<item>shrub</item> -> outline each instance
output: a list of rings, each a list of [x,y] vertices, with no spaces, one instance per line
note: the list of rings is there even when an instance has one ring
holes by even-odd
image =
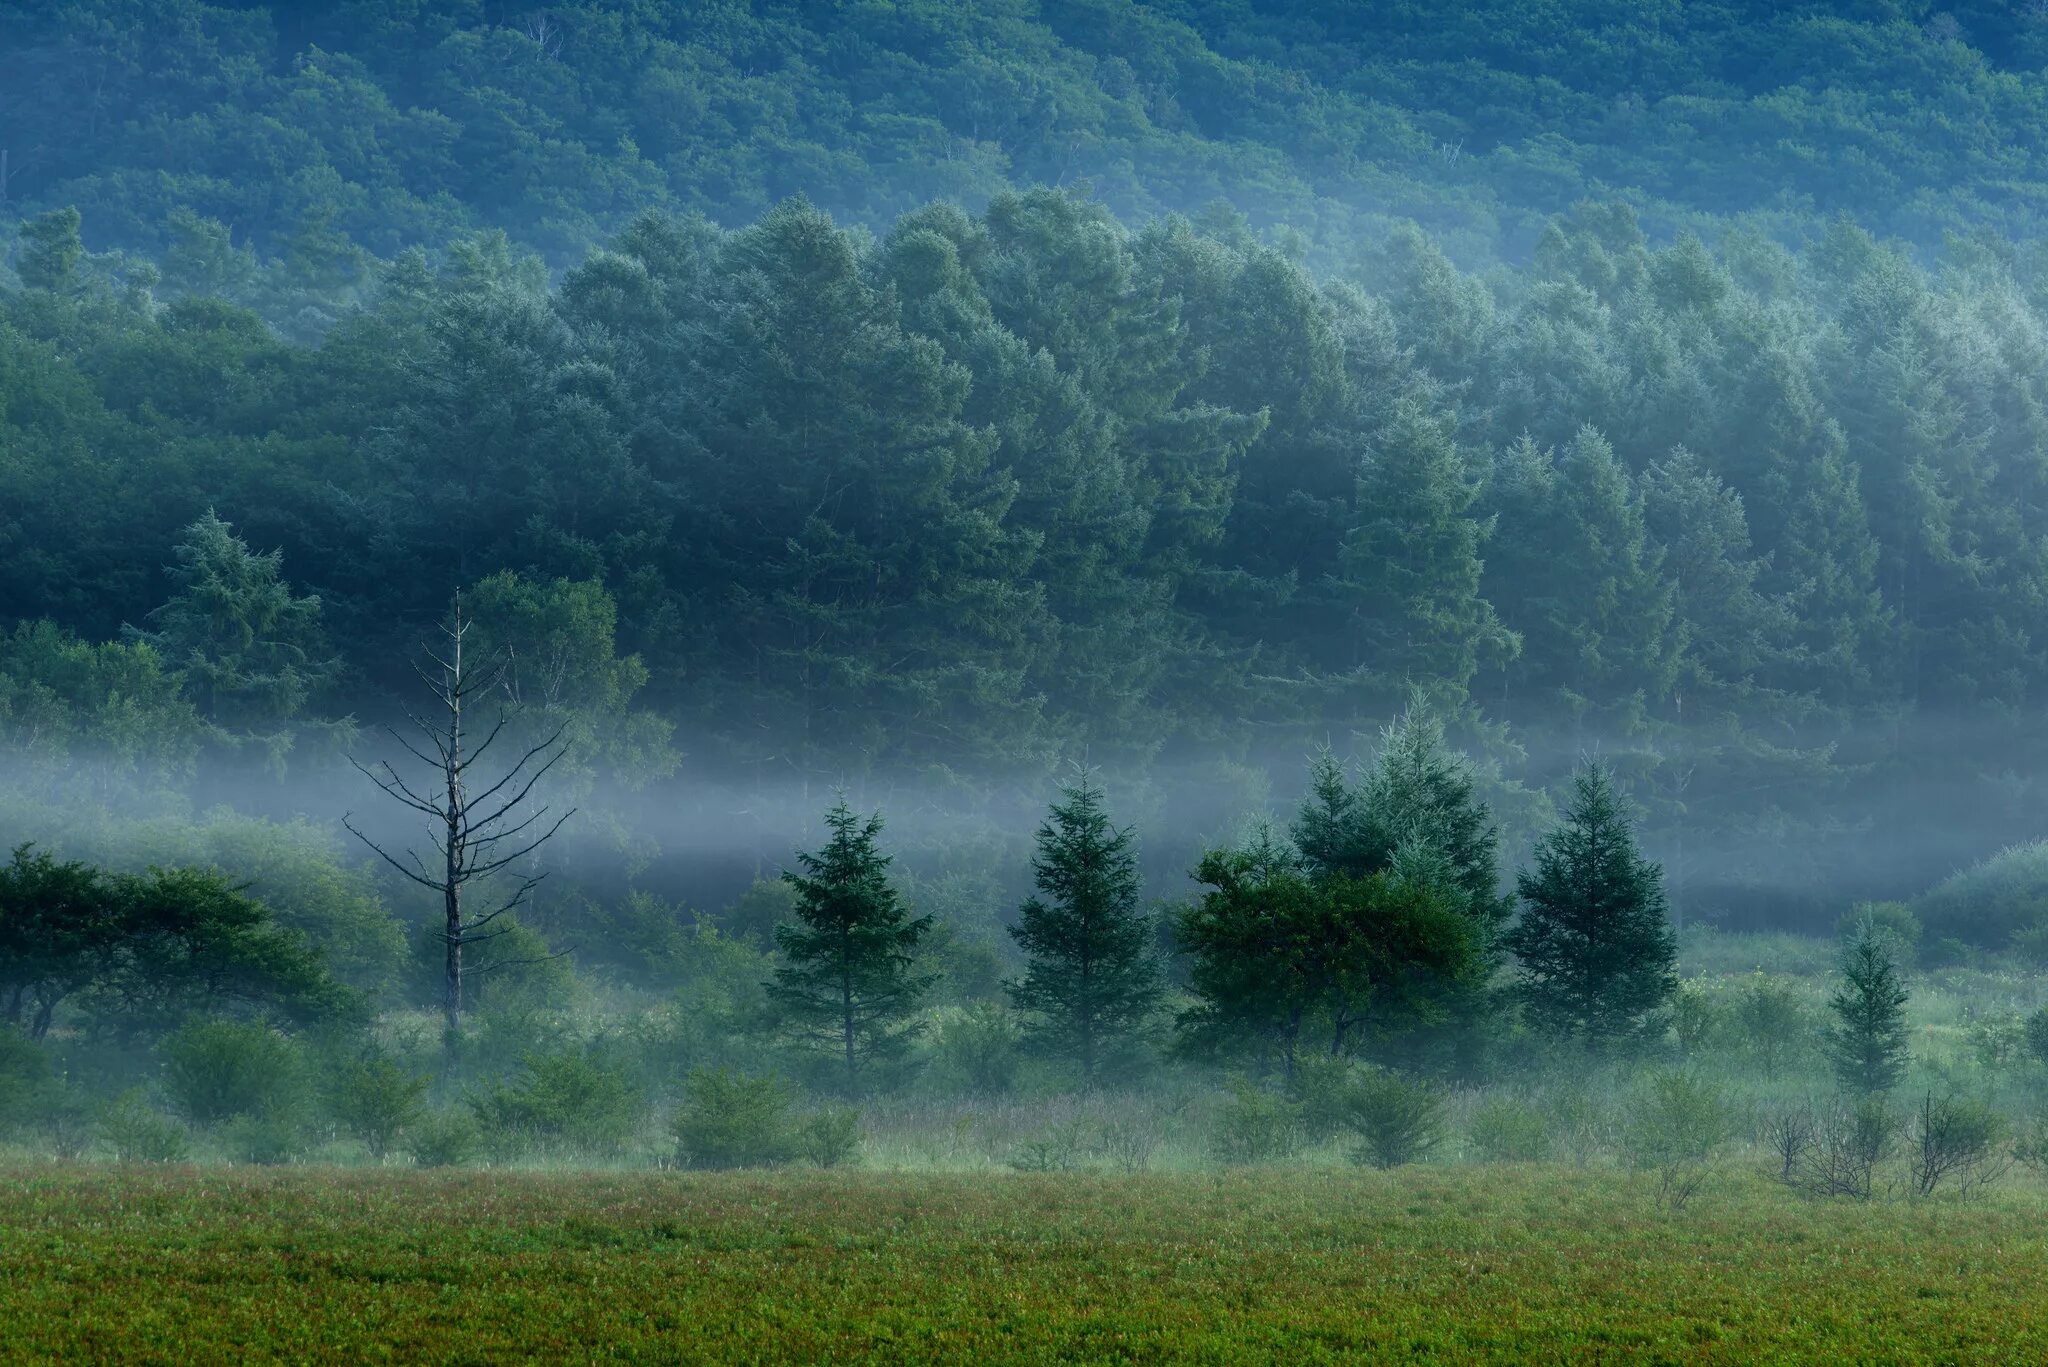
[[[341,1065],[334,1080],[329,1104],[334,1118],[343,1131],[364,1143],[373,1159],[381,1161],[403,1134],[423,1114],[423,1100],[429,1081],[425,1076],[413,1074],[379,1053],[366,1053]]]
[[[1299,1060],[1293,1073],[1286,1081],[1285,1094],[1297,1109],[1304,1138],[1308,1143],[1322,1143],[1344,1130],[1350,1121],[1356,1080],[1353,1067],[1348,1061],[1326,1055],[1310,1055]]]
[[[2036,1061],[2048,1066],[2048,1006],[2044,1006],[2027,1018],[2024,1029],[2026,1047]]]
[[[1550,1157],[1552,1140],[1549,1122],[1537,1108],[1525,1102],[1509,1099],[1499,1099],[1482,1104],[1474,1112],[1468,1127],[1467,1138],[1473,1152],[1481,1161],[1489,1163],[1534,1162]]]
[[[1422,1159],[1435,1148],[1442,1138],[1442,1097],[1438,1089],[1385,1070],[1373,1070],[1358,1078],[1350,1088],[1346,1120],[1359,1141],[1352,1153],[1352,1161],[1386,1170]]]
[[[1055,1126],[1040,1137],[1022,1142],[1006,1161],[1015,1170],[1034,1173],[1068,1172],[1080,1165],[1084,1150],[1083,1131],[1080,1121],[1069,1121]]]
[[[221,1126],[217,1135],[223,1151],[232,1162],[267,1166],[289,1164],[302,1150],[303,1137],[297,1126],[281,1115],[253,1113],[236,1116]]]
[[[1658,1205],[1683,1210],[1710,1174],[1713,1157],[1730,1136],[1729,1113],[1719,1090],[1689,1071],[1671,1070],[1655,1074],[1630,1105],[1623,1134],[1625,1156],[1631,1168],[1652,1173],[1656,1177]]]
[[[1966,1038],[1978,1063],[1987,1069],[2001,1069],[2018,1063],[2029,1054],[2025,1020],[2016,1013],[1991,1013],[1975,1016],[1966,1026]]]
[[[1908,1171],[1915,1193],[1927,1197],[1946,1181],[1965,1192],[1987,1184],[2003,1174],[2005,1168],[1996,1151],[2007,1130],[2005,1119],[1979,1100],[1950,1096],[1938,1100],[1929,1092],[1913,1119],[1907,1137]]]
[[[1852,939],[1861,927],[1868,926],[1885,935],[1892,943],[1895,954],[1901,966],[1909,969],[1917,965],[1924,934],[1922,923],[1910,907],[1903,903],[1889,901],[1858,903],[1838,919],[1836,926],[1837,939],[1844,941]]]
[[[1703,984],[1693,981],[1680,982],[1672,1000],[1670,1010],[1673,1033],[1680,1053],[1686,1058],[1696,1058],[1712,1050],[1727,1029],[1726,1009]]]
[[[931,1036],[931,1061],[936,1082],[978,1098],[995,1098],[1006,1094],[1013,1088],[1020,1061],[1020,1033],[1012,1015],[999,1004],[979,1003],[962,1008],[952,1008],[938,1012]]]
[[[2017,934],[2048,923],[2048,841],[2012,847],[1981,863],[1951,876],[1915,900],[1910,907],[1930,937],[1952,939],[1981,949],[2003,948]]]
[[[857,1159],[862,1143],[859,1114],[851,1107],[827,1107],[811,1113],[797,1124],[795,1148],[800,1157],[818,1167],[826,1169],[849,1165]]]
[[[448,1108],[425,1112],[410,1128],[406,1139],[416,1166],[430,1168],[462,1166],[473,1160],[481,1146],[481,1136],[473,1113],[467,1109]]]
[[[1810,1105],[1779,1109],[1765,1118],[1762,1128],[1763,1139],[1778,1160],[1780,1166],[1779,1179],[1790,1183],[1816,1142],[1816,1120]]]
[[[165,1038],[159,1048],[165,1060],[164,1082],[174,1106],[195,1125],[210,1126],[236,1117],[287,1111],[295,1101],[300,1078],[300,1056],[293,1043],[266,1025],[220,1019],[195,1019]]]
[[[189,1137],[183,1125],[151,1106],[139,1090],[132,1090],[111,1102],[102,1115],[100,1128],[102,1136],[114,1152],[117,1161],[125,1163],[172,1163],[185,1161],[189,1153]]]
[[[1817,1117],[1810,1142],[1793,1169],[1788,1184],[1806,1196],[1869,1200],[1876,1192],[1876,1174],[1892,1150],[1897,1127],[1881,1095],[1870,1095],[1838,1103]]]
[[[1735,1027],[1743,1051],[1765,1077],[1775,1078],[1787,1062],[1808,1048],[1815,1036],[1815,1022],[1794,988],[1784,979],[1754,973],[1736,994],[1732,1013]]]
[[[1210,1152],[1220,1162],[1231,1165],[1247,1165],[1284,1160],[1299,1152],[1303,1139],[1299,1108],[1285,1099],[1244,1080],[1232,1082],[1230,1097],[1217,1109],[1210,1137]]]
[[[1150,1114],[1127,1114],[1103,1122],[1097,1148],[1114,1170],[1128,1174],[1146,1171],[1161,1140],[1161,1125]]]
[[[788,1162],[797,1153],[798,1141],[788,1114],[791,1100],[787,1084],[777,1076],[748,1077],[722,1069],[696,1069],[689,1076],[673,1126],[679,1161],[688,1168],[715,1169],[773,1165]]]
[[[28,1124],[44,1112],[55,1088],[46,1052],[24,1033],[9,1027],[0,1027],[0,1133],[10,1132]]]
[[[593,1049],[572,1047],[551,1054],[529,1053],[524,1060],[525,1075],[511,1086],[500,1084],[471,1098],[469,1105],[498,1156],[509,1156],[530,1143],[565,1143],[581,1149],[606,1152],[618,1150],[630,1137],[645,1110],[642,1100],[622,1069],[600,1058]]]

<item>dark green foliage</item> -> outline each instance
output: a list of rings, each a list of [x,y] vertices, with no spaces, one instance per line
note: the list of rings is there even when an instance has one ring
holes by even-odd
[[[796,1149],[800,1157],[820,1168],[833,1168],[851,1165],[859,1156],[862,1140],[859,1113],[849,1107],[825,1107],[800,1119],[796,1128]]]
[[[53,1099],[55,1081],[48,1054],[24,1032],[11,1026],[0,1026],[0,1134],[9,1134],[39,1118],[46,1105]]]
[[[1534,867],[1517,880],[1524,911],[1504,939],[1516,957],[1519,994],[1530,1022],[1545,1033],[1598,1046],[1644,1036],[1676,990],[1674,937],[1667,920],[1660,868],[1639,854],[1631,822],[1607,770],[1589,765],[1575,777],[1573,795],[1560,824],[1537,844]]]
[[[1286,1160],[1299,1152],[1304,1138],[1299,1107],[1269,1090],[1243,1080],[1233,1081],[1228,1098],[1217,1108],[1209,1138],[1210,1153],[1218,1162],[1228,1165],[1249,1165]]]
[[[1025,978],[1009,987],[1012,1002],[1024,1015],[1024,1036],[1030,1047],[1078,1066],[1083,1087],[1092,1085],[1099,1070],[1130,1051],[1133,1036],[1157,1006],[1162,992],[1159,971],[1151,952],[1152,931],[1139,906],[1141,884],[1130,829],[1116,829],[1105,810],[1102,790],[1085,777],[1065,791],[1038,832],[1032,873],[1042,896],[1026,902],[1010,934],[1029,958]]]
[[[1837,1078],[1846,1089],[1863,1094],[1884,1093],[1902,1078],[1909,1058],[1904,1008],[1908,998],[1889,936],[1873,925],[1863,925],[1846,942],[1842,962],[1843,982],[1830,997],[1829,1005],[1835,1019],[1827,1034],[1829,1056]]]
[[[158,1050],[164,1061],[162,1085],[178,1112],[195,1125],[208,1127],[243,1117],[268,1117],[291,1112],[299,1102],[299,1089],[304,1085],[303,1059],[290,1040],[263,1024],[214,1019],[193,1019],[163,1039]]]
[[[1201,1051],[1252,1052],[1262,1061],[1278,1062],[1291,1074],[1301,1050],[1313,1048],[1340,1055],[1373,1026],[1430,1018],[1439,1010],[1443,985],[1464,980],[1481,962],[1481,939],[1459,903],[1437,888],[1389,874],[1311,879],[1292,850],[1265,834],[1239,850],[1214,851],[1204,857],[1194,876],[1210,890],[1179,915],[1175,940],[1190,958],[1189,985],[1197,1001],[1178,1017],[1184,1043]]]
[[[118,1161],[126,1163],[172,1163],[184,1161],[190,1152],[190,1136],[180,1123],[151,1106],[146,1096],[138,1089],[121,1094],[103,1108],[98,1127],[102,1140]]]
[[[919,950],[931,927],[930,918],[910,918],[889,879],[889,858],[877,846],[881,817],[861,818],[842,799],[825,816],[831,837],[821,851],[799,855],[800,871],[783,875],[796,892],[795,923],[776,928],[776,943],[783,957],[769,986],[769,998],[793,1037],[827,1057],[838,1087],[856,1096],[874,1079],[899,1067],[918,1028],[914,1013],[934,980],[917,969]]]
[[[793,1097],[786,1082],[775,1076],[749,1077],[723,1070],[696,1069],[686,1079],[682,1101],[672,1124],[680,1162],[692,1168],[715,1169],[772,1165],[787,1162],[801,1153],[808,1158],[812,1137],[807,1126],[796,1125],[789,1114]]]
[[[425,1096],[431,1079],[413,1072],[395,1060],[373,1049],[359,1055],[341,1062],[329,1084],[328,1110],[344,1132],[364,1142],[372,1158],[381,1162],[426,1114]]]
[[[1347,1121],[1358,1142],[1352,1153],[1353,1161],[1385,1170],[1418,1161],[1433,1151],[1443,1138],[1443,1096],[1434,1086],[1385,1070],[1371,1069],[1354,1079],[1349,1089]]]
[[[428,1168],[461,1166],[471,1161],[484,1145],[474,1112],[466,1106],[427,1111],[413,1127],[408,1137],[408,1145],[416,1165]]]
[[[2039,1064],[2048,1065],[2048,1006],[2037,1010],[2025,1020],[2025,1040],[2028,1051]]]
[[[628,1074],[596,1047],[569,1046],[525,1056],[520,1076],[509,1083],[501,1081],[469,1097],[469,1105],[486,1145],[505,1157],[531,1148],[564,1145],[587,1152],[604,1153],[619,1150],[636,1130],[648,1106]]]

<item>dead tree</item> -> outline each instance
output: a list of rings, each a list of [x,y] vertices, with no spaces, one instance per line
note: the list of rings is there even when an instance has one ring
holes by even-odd
[[[431,866],[413,849],[400,859],[372,840],[344,816],[342,825],[407,879],[440,895],[443,904],[445,961],[444,1006],[448,1031],[459,1031],[464,1000],[465,948],[489,941],[512,928],[492,924],[524,903],[546,875],[521,871],[478,912],[465,898],[466,889],[527,859],[558,832],[575,809],[549,820],[549,806],[525,807],[537,784],[566,752],[560,729],[529,748],[480,792],[471,792],[471,774],[503,732],[512,712],[501,706],[484,740],[472,750],[466,748],[465,707],[502,689],[507,665],[500,659],[474,670],[464,659],[464,639],[473,624],[463,616],[460,595],[456,596],[446,628],[447,654],[423,650],[440,676],[415,663],[414,670],[439,706],[431,721],[408,712],[407,719],[425,738],[430,754],[395,730],[387,729],[400,746],[434,771],[430,796],[422,796],[386,759],[373,769],[351,758],[351,763],[392,799],[426,818],[437,858]],[[471,974],[533,960],[510,960],[471,967]]]

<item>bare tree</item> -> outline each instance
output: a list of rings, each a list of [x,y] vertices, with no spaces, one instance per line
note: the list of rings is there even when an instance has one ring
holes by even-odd
[[[464,949],[506,933],[511,927],[492,924],[524,903],[546,875],[535,872],[517,873],[477,910],[465,901],[465,890],[535,854],[575,812],[573,808],[549,821],[549,806],[526,808],[537,784],[566,752],[560,728],[525,752],[482,791],[471,792],[471,773],[503,732],[509,713],[502,705],[483,742],[466,749],[465,707],[502,689],[508,666],[495,659],[476,670],[464,658],[464,639],[473,623],[464,616],[459,593],[443,630],[448,642],[446,655],[424,650],[439,676],[416,663],[415,670],[439,707],[431,722],[408,712],[407,718],[425,738],[426,750],[391,729],[390,734],[408,753],[434,771],[429,797],[421,795],[386,759],[374,768],[350,761],[389,797],[426,818],[437,859],[431,865],[410,848],[400,859],[369,838],[344,815],[343,826],[410,881],[439,894],[443,902],[445,962],[444,1003],[447,1027],[452,1032],[460,1028],[465,977]],[[472,967],[470,974],[532,960],[510,960]]]

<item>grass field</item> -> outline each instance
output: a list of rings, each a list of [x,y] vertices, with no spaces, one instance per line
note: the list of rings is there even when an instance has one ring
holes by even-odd
[[[1731,1174],[1682,1214],[1656,1212],[1644,1191],[1610,1171],[1557,1168],[1411,1168],[1398,1171],[1281,1170],[1213,1175],[585,1174],[17,1166],[0,1170],[0,1356],[9,1361],[590,1362],[1475,1362],[2048,1362],[2048,1200],[2029,1182],[1963,1202],[1807,1204],[1746,1174]]]

